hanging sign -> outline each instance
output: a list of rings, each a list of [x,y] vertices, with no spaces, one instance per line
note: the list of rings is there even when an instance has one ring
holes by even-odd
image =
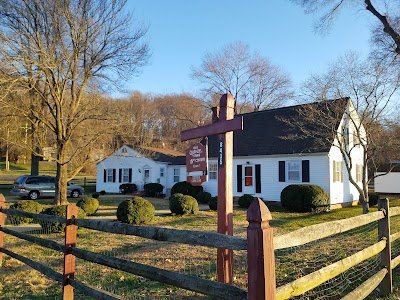
[[[207,171],[207,164],[208,166],[207,157],[207,147],[199,143],[193,145],[186,150],[186,162],[187,172],[203,171]]]

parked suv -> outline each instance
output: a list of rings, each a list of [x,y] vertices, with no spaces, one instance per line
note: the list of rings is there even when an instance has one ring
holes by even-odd
[[[14,184],[10,194],[24,198],[26,197],[32,200],[34,200],[40,197],[48,197],[55,196],[55,177],[49,176],[43,176],[25,175],[18,177]],[[83,187],[67,182],[67,195],[73,198],[77,198],[84,193]]]

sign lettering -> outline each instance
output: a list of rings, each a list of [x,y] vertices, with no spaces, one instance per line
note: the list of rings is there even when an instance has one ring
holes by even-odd
[[[223,140],[219,140],[218,146],[219,144],[218,157],[218,165],[219,167],[223,167],[224,165],[224,144]]]

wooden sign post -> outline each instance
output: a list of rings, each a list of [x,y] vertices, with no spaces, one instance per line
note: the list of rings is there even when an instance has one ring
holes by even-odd
[[[233,235],[233,194],[232,190],[233,138],[233,130],[243,130],[243,117],[238,118],[234,118],[234,99],[232,95],[228,94],[224,94],[220,100],[220,108],[219,121],[210,125],[203,126],[181,132],[181,141],[184,141],[218,134],[218,225],[218,233],[229,235]],[[233,250],[219,248],[217,251],[217,276],[219,282],[232,284],[233,280]]]

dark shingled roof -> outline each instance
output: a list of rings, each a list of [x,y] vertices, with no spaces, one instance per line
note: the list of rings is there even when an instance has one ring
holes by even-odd
[[[243,131],[234,131],[234,143],[233,156],[240,156],[273,155],[283,154],[306,153],[315,153],[328,152],[333,142],[333,139],[323,145],[312,137],[293,140],[283,138],[289,135],[302,135],[300,129],[290,125],[281,120],[289,120],[299,118],[299,109],[307,109],[312,106],[320,110],[326,110],[326,112],[337,111],[336,107],[340,107],[343,116],[345,108],[350,98],[341,98],[343,99],[332,100],[321,102],[267,110],[239,115],[244,117],[244,127]],[[209,145],[209,157],[217,157],[218,149],[217,136],[211,136],[208,141]],[[304,124],[310,128],[313,127],[314,133],[318,125],[309,121],[309,124]],[[338,127],[340,120],[339,118],[334,126]]]
[[[138,150],[144,155],[147,157],[159,162],[165,162],[169,163],[173,165],[185,165],[186,163],[186,159],[185,154],[171,149],[160,148],[150,147],[140,147]]]

